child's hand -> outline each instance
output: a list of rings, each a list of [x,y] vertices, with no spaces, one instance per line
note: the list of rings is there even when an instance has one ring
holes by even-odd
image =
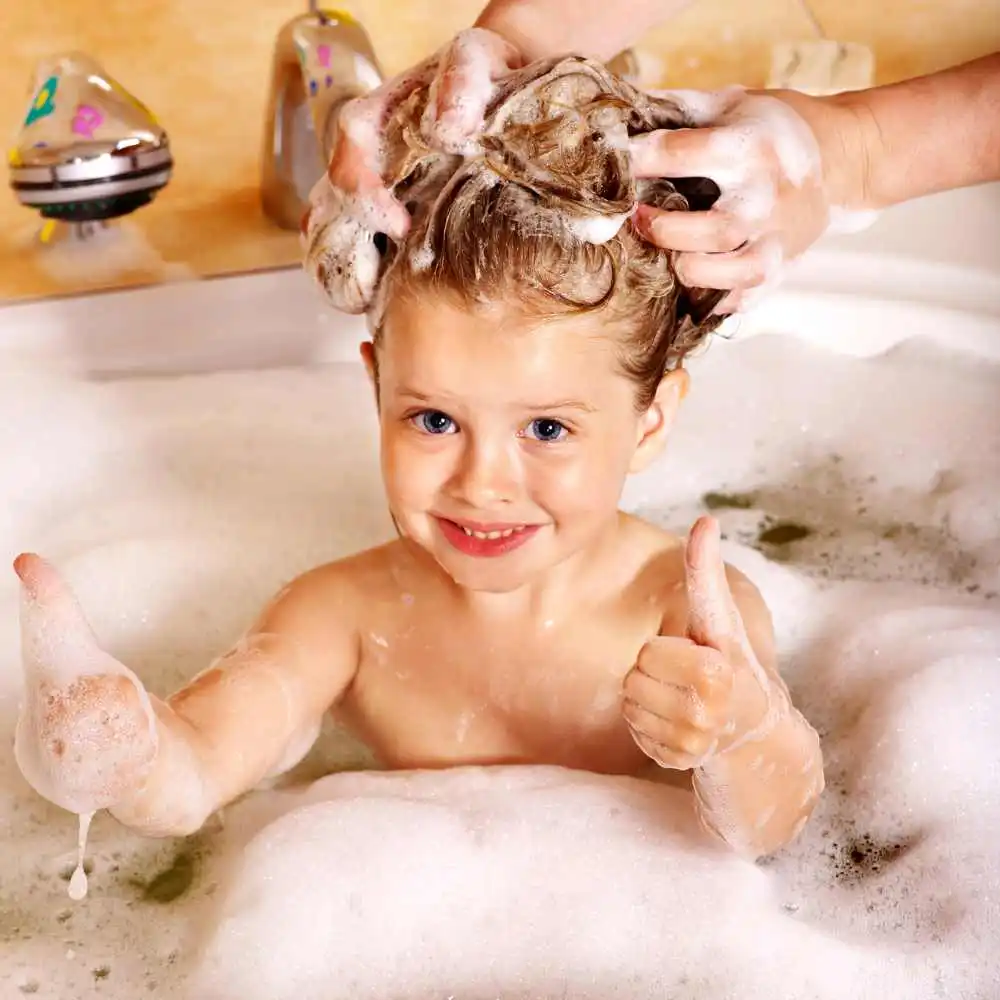
[[[624,717],[640,749],[661,766],[683,770],[698,767],[768,727],[773,716],[772,703],[781,699],[750,645],[742,618],[731,593],[721,553],[719,527],[714,518],[702,517],[692,528],[686,548],[686,580],[689,611],[687,638],[661,636],[653,639],[641,649],[636,664],[624,679]]]
[[[52,567],[36,555],[20,555],[13,565],[22,583],[21,626],[25,691],[15,737],[15,756],[22,773],[39,794],[65,809],[82,814],[112,807],[141,788],[157,754],[156,720],[149,698],[136,676],[100,648],[73,594]]]

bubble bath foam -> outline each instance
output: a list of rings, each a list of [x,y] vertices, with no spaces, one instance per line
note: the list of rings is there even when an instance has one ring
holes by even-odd
[[[829,790],[798,842],[759,865],[743,861],[699,837],[685,794],[643,783],[538,767],[418,774],[338,773],[300,789],[261,791],[239,802],[188,842],[142,840],[99,813],[87,841],[87,898],[70,902],[66,886],[76,866],[76,817],[41,802],[22,781],[9,754],[0,763],[7,851],[3,865],[7,941],[0,967],[0,996],[187,996],[194,1000],[364,1000],[368,998],[716,998],[980,998],[1000,995],[994,951],[1000,916],[1000,601],[1000,419],[1000,365],[908,342],[873,358],[843,356],[795,337],[763,336],[716,343],[691,366],[693,385],[664,460],[627,487],[624,506],[680,533],[706,508],[716,512],[727,536],[726,556],[760,585],[775,617],[784,671],[797,703],[823,735]],[[334,364],[319,368],[95,382],[25,373],[0,375],[0,556],[40,550],[65,571],[104,646],[162,695],[196,672],[240,633],[271,593],[311,566],[392,536],[380,499],[374,413],[360,365]],[[16,579],[0,581],[0,723],[11,738],[19,694]],[[359,749],[330,728],[305,763],[310,777],[363,762]]]

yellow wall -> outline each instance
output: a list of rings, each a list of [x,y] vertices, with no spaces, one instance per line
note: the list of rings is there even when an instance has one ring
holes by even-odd
[[[161,279],[177,273],[211,274],[291,263],[298,258],[298,237],[278,230],[259,213],[257,190],[258,166],[273,39],[283,23],[306,7],[294,0],[48,0],[44,3],[5,3],[4,59],[0,61],[0,126],[11,136],[23,117],[30,78],[37,59],[68,49],[86,50],[153,110],[169,132],[176,161],[174,179],[153,204],[130,218],[131,239],[148,245],[146,262],[131,252],[132,265],[123,265],[121,257],[99,269],[41,252],[34,243],[39,218],[18,205],[5,183],[0,193],[0,298],[18,298]],[[916,75],[1000,49],[1000,0],[814,0],[812,6],[830,38],[866,43],[874,48],[880,83]],[[703,0],[651,34],[642,45],[664,86],[712,86],[730,82],[759,85],[765,81],[773,41],[811,38],[811,27],[797,0]],[[392,73],[415,61],[473,19],[485,0],[347,0],[339,5],[359,18],[369,31],[384,68]],[[148,260],[172,263],[165,271]]]

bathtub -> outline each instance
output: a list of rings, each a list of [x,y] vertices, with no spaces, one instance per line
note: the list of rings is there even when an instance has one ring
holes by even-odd
[[[141,842],[99,815],[91,839],[91,896],[76,905],[65,896],[76,836],[73,818],[36,800],[7,759],[0,780],[8,848],[3,866],[5,956],[0,963],[3,996],[179,996],[190,987],[192,1000],[330,1000],[335,996],[587,997],[720,996],[737,984],[741,997],[984,996],[1000,902],[998,731],[1000,640],[1000,503],[1000,187],[990,186],[926,199],[886,214],[868,233],[823,241],[758,310],[727,325],[726,335],[692,366],[696,390],[663,465],[628,484],[625,505],[680,531],[706,504],[717,512],[729,537],[727,556],[756,579],[773,605],[792,684],[827,740],[832,804],[800,842],[766,865],[750,865],[707,847],[683,847],[689,828],[647,791],[539,770],[485,791],[474,774],[403,782],[335,774],[304,792],[259,792],[189,842]],[[102,640],[162,695],[219,651],[276,586],[315,563],[387,537],[391,526],[380,504],[374,417],[357,356],[364,322],[331,314],[297,268],[0,307],[2,559],[38,547],[64,567]],[[384,851],[419,857],[423,881],[393,868],[391,913],[371,906],[362,935],[356,858],[384,867],[365,833],[380,815],[387,824]],[[9,739],[19,696],[15,581],[0,577],[0,727]],[[400,917],[401,894],[444,892],[432,869],[443,849],[468,866],[445,894],[463,919],[421,902],[439,926]],[[331,730],[299,776],[366,765],[363,749]],[[603,795],[662,818],[652,841],[611,823]],[[469,802],[510,835],[477,855],[466,840]],[[379,928],[399,946],[408,992],[380,972]],[[586,819],[539,833],[538,790],[551,787],[550,803]],[[365,958],[354,985],[330,987],[325,953]],[[489,874],[509,863],[536,892],[516,894]],[[502,919],[466,892],[485,879],[503,901]],[[776,521],[808,533],[793,544],[758,542]],[[702,376],[734,398],[722,412],[697,386]],[[647,921],[633,903],[648,897],[673,900]],[[880,405],[848,411],[852,388]],[[602,865],[620,888],[585,882]],[[345,808],[357,816],[336,853]],[[900,720],[898,741],[886,743],[887,720]],[[428,797],[453,806],[449,815],[427,809]],[[192,960],[207,978],[185,986]],[[529,986],[502,975],[519,964]],[[574,969],[591,962],[586,982],[573,981]],[[921,391],[932,413],[904,396]],[[335,925],[341,952],[322,936]]]

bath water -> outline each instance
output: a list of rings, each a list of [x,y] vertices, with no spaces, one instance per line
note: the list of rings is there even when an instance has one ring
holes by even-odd
[[[794,698],[824,737],[829,789],[803,836],[785,851],[756,865],[735,857],[700,836],[683,793],[653,785],[544,767],[398,774],[347,771],[295,788],[263,790],[230,807],[189,841],[143,841],[99,813],[90,833],[88,898],[68,904],[66,889],[82,856],[72,849],[76,816],[40,801],[22,780],[9,754],[0,759],[0,819],[9,849],[0,868],[4,894],[0,996],[188,996],[202,1000],[585,998],[987,998],[1000,995],[994,952],[1000,924],[1000,507],[1000,368],[912,343],[872,360],[837,356],[793,338],[719,342],[692,365],[693,387],[663,461],[627,486],[624,506],[681,533],[706,508],[718,514],[727,537],[726,556],[758,582],[774,614],[783,664]],[[372,401],[359,365],[320,369],[86,383],[22,374],[0,375],[0,560],[30,548],[52,559],[72,584],[104,645],[158,694],[166,694],[231,643],[275,590],[311,566],[391,537],[391,524],[381,507]],[[20,694],[16,577],[0,573],[0,728],[11,738]],[[303,779],[363,765],[364,751],[330,727],[296,774]]]

